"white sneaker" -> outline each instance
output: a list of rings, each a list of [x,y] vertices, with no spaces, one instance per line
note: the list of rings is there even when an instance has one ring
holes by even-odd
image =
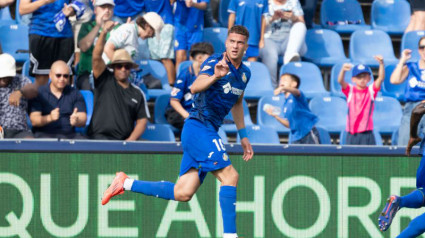
[[[288,63],[291,62],[297,62],[301,60],[301,58],[299,54],[298,53],[294,53],[289,59]]]

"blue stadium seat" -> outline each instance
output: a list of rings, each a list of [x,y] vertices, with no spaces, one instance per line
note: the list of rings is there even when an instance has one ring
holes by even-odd
[[[3,8],[0,8],[0,25],[11,25],[16,24],[16,21],[11,17],[10,8],[7,6]],[[3,32],[2,33],[3,35]]]
[[[8,53],[12,55],[18,63],[23,63],[27,60],[29,60],[29,49],[28,30],[28,26],[24,25],[13,24],[11,25],[0,25],[0,43],[2,47],[4,53]]]
[[[319,68],[315,64],[308,62],[291,62],[282,66],[280,70],[280,75],[285,73],[289,73],[297,75],[300,79],[300,89],[305,95],[309,99],[316,97],[330,96],[330,93],[325,89],[321,72]]]
[[[221,137],[222,141],[224,144],[228,144],[228,138],[226,132],[220,127],[218,131],[218,135]]]
[[[390,65],[386,65],[385,70],[385,79],[382,85],[381,86],[381,91],[383,96],[388,96],[393,97],[400,101],[404,101],[405,99],[404,95],[407,82],[407,80],[400,84],[391,84],[390,79],[392,72],[393,72],[396,65],[392,64]]]
[[[306,43],[308,49],[306,53],[303,57],[307,60],[313,62],[319,66],[328,67],[340,62],[348,62],[349,60],[345,55],[342,41],[340,35],[334,31],[326,29],[311,29],[307,31],[306,38]]]
[[[224,122],[221,127],[225,132],[230,133],[236,133],[237,131],[236,123],[235,125],[234,122],[233,117],[231,112],[231,110],[228,115],[224,118]],[[247,104],[245,100],[243,100],[244,119],[245,125],[252,125],[253,123],[251,119],[249,109]]]
[[[265,104],[269,104],[282,109],[284,104],[285,100],[284,96],[265,96],[261,97],[258,103],[257,112],[257,124],[261,126],[268,126],[273,128],[280,134],[287,134],[290,132],[289,128],[288,128],[284,126],[273,117],[267,114],[263,109],[263,108]]]
[[[142,139],[150,141],[155,141],[172,142],[176,142],[175,137],[173,132],[170,126],[165,124],[149,124],[151,125],[147,125],[146,129],[142,135],[141,138]]]
[[[171,88],[168,82],[167,72],[165,68],[161,62],[153,60],[142,60],[138,62],[139,66],[142,71],[142,75],[150,74],[161,81],[162,85],[162,89],[148,89],[148,94],[151,99],[155,99],[159,96],[163,94],[167,94],[171,92]]]
[[[376,145],[378,146],[382,146],[383,144],[382,138],[378,131],[379,130],[374,130],[373,132],[375,139]],[[346,141],[347,131],[343,130],[342,130],[340,134],[340,145],[346,145]]]
[[[336,133],[340,133],[340,131],[344,130],[346,126],[346,119],[348,110],[346,101],[339,97],[335,97],[329,96],[331,97],[316,97],[312,99],[309,103],[309,107],[313,114],[317,115],[319,119],[318,123],[315,125],[322,127],[332,134]]]
[[[373,29],[377,29],[385,31],[389,34],[398,35],[402,35],[410,21],[411,13],[410,4],[405,0],[376,0],[372,2],[371,15],[371,24]]]
[[[264,95],[273,95],[273,87],[271,82],[270,73],[267,68],[263,63],[259,62],[251,62],[245,61],[243,62],[251,71],[251,77],[249,82],[245,90],[244,95],[244,99],[253,99],[257,100]]]
[[[189,67],[191,64],[192,66],[192,61],[188,60],[186,61],[184,61],[180,63],[176,73],[177,76],[185,69]]]
[[[87,117],[86,126],[84,127],[79,127],[75,128],[77,133],[86,134],[86,130],[88,127],[90,123],[91,118],[93,113],[94,100],[94,96],[91,90],[80,90],[80,92],[83,96],[86,104],[86,109]]]
[[[324,128],[319,126],[316,126],[317,131],[318,129],[321,144],[332,144],[330,135],[328,131]]]
[[[249,140],[251,144],[280,144],[280,142],[279,137],[277,133],[273,128],[265,126],[252,125],[248,125],[247,127],[246,125],[247,135]],[[240,143],[240,138],[238,134],[237,139],[237,143]]]
[[[379,30],[359,30],[354,32],[351,36],[349,44],[349,49],[350,59],[354,62],[359,62],[367,65],[371,67],[378,67],[379,63],[373,58],[376,55],[382,55],[386,64],[394,64],[398,63],[398,59],[395,57],[392,42],[390,36],[386,32]]]
[[[165,112],[168,106],[170,99],[170,94],[162,94],[156,98],[154,106],[154,120],[155,124],[169,124],[165,116]],[[180,130],[170,125],[171,129],[175,132],[177,132]]]
[[[382,96],[380,97],[376,97],[375,102],[375,110],[373,116],[373,120],[374,126],[378,129],[379,127],[379,132],[381,133],[390,135],[393,131],[399,128],[402,116],[402,108],[400,104],[397,99],[390,97]]]
[[[215,54],[216,53],[221,53],[225,52],[225,43],[227,36],[227,32],[228,32],[227,28],[221,27],[212,27],[210,28],[204,28],[203,35],[203,41],[211,43],[213,45]]]
[[[418,46],[419,40],[420,38],[425,36],[425,31],[411,31],[404,34],[403,35],[401,43],[401,53],[404,49],[408,49],[412,50],[410,62],[414,62],[419,60],[420,58],[420,56],[418,50]]]
[[[360,5],[357,0],[324,0],[321,6],[320,21],[323,28],[332,29],[340,33],[351,33],[357,30],[366,30],[371,28],[370,25],[365,24],[364,16]],[[334,25],[328,24],[330,23],[334,23]],[[346,24],[348,23],[355,23],[353,24]],[[342,24],[338,24],[339,21]]]
[[[398,129],[394,131],[393,132],[391,138],[391,145],[398,145]]]
[[[333,66],[331,70],[330,83],[330,89],[332,96],[336,96],[346,98],[346,97],[342,92],[341,86],[338,82],[338,76],[342,67],[343,63],[338,63]],[[351,70],[347,72],[346,71],[344,79],[348,83],[354,85],[354,84],[351,79],[352,79],[352,70]],[[372,74],[372,78],[368,85],[372,84],[374,82],[374,78]],[[355,65],[358,63],[353,63],[351,64]]]
[[[29,60],[25,61],[25,62],[22,67],[22,75],[28,77],[33,83],[35,82],[35,78],[29,75],[30,61]]]
[[[219,3],[219,11],[218,16],[220,25],[223,27],[227,28],[228,26],[228,18],[229,14],[227,10],[230,2],[230,0],[221,0]]]

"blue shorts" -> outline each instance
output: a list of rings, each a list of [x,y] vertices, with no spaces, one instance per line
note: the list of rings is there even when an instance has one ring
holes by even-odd
[[[174,39],[175,37],[174,44],[174,48],[176,51],[179,50],[184,50],[189,51],[191,46],[192,45],[196,43],[201,42],[203,39],[203,31],[201,30],[190,31],[184,26],[177,24],[175,26],[174,32],[175,34]]]
[[[259,46],[249,45],[245,54],[245,57],[249,58],[250,57],[258,57],[259,55]]]
[[[182,176],[192,168],[198,169],[200,181],[202,183],[207,173],[213,171],[221,169],[231,165],[231,162],[227,154],[221,138],[212,126],[208,127],[198,120],[194,119],[187,119],[184,125],[181,137],[183,148],[183,156],[180,168],[179,176]]]
[[[416,187],[419,188],[425,188],[425,156],[423,156],[420,162],[420,164],[417,170],[416,179]]]

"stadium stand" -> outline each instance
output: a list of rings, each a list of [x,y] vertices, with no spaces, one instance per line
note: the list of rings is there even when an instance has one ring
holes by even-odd
[[[333,66],[331,70],[330,81],[330,87],[331,95],[334,96],[345,98],[347,97],[342,93],[341,85],[338,82],[338,76],[342,67],[343,63],[338,63]],[[354,84],[351,79],[352,77],[352,72],[351,70],[345,73],[345,81],[349,83],[354,85]],[[373,76],[372,74],[372,78],[368,85],[370,85],[374,80]],[[354,65],[358,63],[353,63]]]
[[[405,0],[376,0],[372,2],[371,13],[371,22],[372,28],[384,31],[389,34],[398,35],[402,35],[407,27],[409,23],[411,14],[410,4]]]
[[[271,96],[265,96],[261,97],[258,103],[257,112],[257,124],[261,126],[268,126],[273,128],[280,134],[284,134],[288,135],[290,131],[287,127],[284,126],[280,123],[273,117],[269,115],[263,110],[264,106],[264,105],[269,104],[279,108],[283,108],[283,105],[285,101],[285,99],[283,95],[279,96],[273,96],[269,95]]]
[[[76,132],[80,133],[85,135],[93,113],[94,100],[94,96],[91,90],[80,90],[80,92],[83,96],[86,104],[87,116],[86,126],[84,127],[78,127],[76,128]]]
[[[393,97],[400,101],[404,101],[405,99],[404,95],[407,82],[407,80],[400,84],[393,84],[390,82],[390,78],[393,71],[396,66],[397,65],[391,64],[385,66],[385,78],[383,83],[381,86],[381,91],[383,96],[388,96]]]
[[[321,144],[332,144],[330,135],[328,131],[324,128],[319,126],[316,126],[317,131],[318,129]]]
[[[227,28],[228,24],[228,18],[229,14],[227,10],[230,2],[230,0],[220,0],[219,7],[219,12],[218,16],[220,25],[223,27]]]
[[[251,77],[249,82],[245,90],[244,97],[246,99],[252,99],[257,100],[264,95],[273,95],[273,89],[270,77],[270,74],[267,68],[263,63],[259,62],[251,62],[245,61],[243,62],[251,71]]]
[[[332,96],[328,97],[316,97],[312,99],[309,103],[309,107],[313,114],[317,115],[319,119],[318,123],[315,125],[322,127],[332,134],[339,133],[346,128],[346,124],[347,110],[348,110],[346,101],[339,97],[335,97]]]
[[[146,129],[142,135],[140,139],[152,141],[175,142],[175,138],[174,134],[170,126],[165,124],[149,124],[151,125],[147,125]]]
[[[35,78],[29,75],[30,61],[28,60],[26,60],[23,65],[22,68],[22,75],[28,77],[33,83],[35,82]]]
[[[228,143],[228,138],[226,132],[220,127],[218,131],[218,134],[221,138],[223,143],[226,144]]]
[[[300,86],[299,88],[309,100],[314,97],[323,97],[331,94],[325,89],[321,72],[318,66],[312,63],[308,62],[291,62],[282,66],[280,70],[280,75],[285,73],[289,73],[297,75],[300,79]]]
[[[17,63],[23,63],[29,59],[29,49],[28,30],[28,26],[24,25],[15,24],[5,25],[0,24],[0,42],[3,52],[11,54],[15,59]]]
[[[377,146],[382,146],[383,144],[382,138],[378,131],[379,130],[373,130],[374,138],[375,136],[375,141]],[[343,130],[342,130],[340,134],[340,145],[346,145],[346,141],[347,131]]]
[[[306,38],[306,43],[308,49],[306,53],[303,57],[308,61],[312,62],[317,65],[321,67],[330,67],[335,64],[341,62],[348,62],[349,60],[345,55],[343,45],[341,38],[339,34],[332,30],[324,29],[311,29],[307,31]]]
[[[189,67],[191,64],[192,66],[192,61],[189,60],[185,61],[184,61],[179,64],[176,74],[177,77],[180,73],[181,72],[185,69]]]
[[[171,92],[171,88],[168,82],[167,72],[165,68],[161,62],[153,60],[143,60],[138,62],[139,66],[142,71],[142,76],[148,75],[149,74],[156,78],[160,80],[162,84],[162,89],[148,89],[149,98],[154,99],[163,94],[167,94]]]
[[[379,128],[379,132],[383,134],[391,135],[391,133],[399,128],[402,116],[402,108],[399,102],[395,98],[384,96],[379,96],[381,97],[376,97],[375,102],[375,109],[373,117],[373,123],[376,127],[375,129]]]
[[[406,49],[408,49],[412,50],[410,62],[414,62],[419,60],[420,58],[418,50],[418,43],[420,38],[425,36],[425,31],[411,31],[406,33],[404,33],[402,38],[400,50],[401,52]]]
[[[277,133],[273,128],[265,126],[252,125],[248,125],[246,126],[247,134],[248,138],[251,144],[280,144],[280,142],[279,137]],[[240,138],[238,134],[237,139],[237,143],[240,143]]]
[[[203,41],[211,43],[213,45],[215,54],[216,53],[221,53],[225,52],[225,43],[227,36],[227,28],[221,27],[213,27],[211,28],[204,28],[203,35]]]
[[[11,25],[16,24],[16,22],[11,16],[10,8],[7,6],[8,7],[0,8],[0,25]]]
[[[224,122],[221,127],[226,133],[231,133],[233,134],[237,132],[237,128],[235,123],[234,125],[234,123],[233,117],[230,111],[229,114],[225,117]],[[253,125],[253,122],[252,122],[249,110],[248,105],[244,99],[243,101],[244,119],[245,125]]]

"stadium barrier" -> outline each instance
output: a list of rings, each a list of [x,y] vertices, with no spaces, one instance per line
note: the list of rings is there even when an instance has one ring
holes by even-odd
[[[154,198],[128,192],[112,200],[105,206],[101,206],[100,201],[104,190],[112,180],[116,171],[122,170],[135,179],[176,181],[182,152],[180,143],[68,141],[49,141],[2,140],[0,144],[0,237],[219,237],[222,233],[221,215],[218,201],[219,183],[209,174],[204,183],[189,203],[182,203]],[[403,156],[404,148],[390,147],[316,146],[298,146],[294,145],[268,146],[254,145],[255,158],[247,163],[241,159],[241,145],[226,145],[230,158],[240,175],[237,203],[238,234],[243,237],[329,237],[395,237],[409,221],[424,210],[400,210],[388,232],[382,234],[377,227],[377,218],[389,194],[405,194],[415,187],[415,175],[420,159],[417,155],[410,158]]]

